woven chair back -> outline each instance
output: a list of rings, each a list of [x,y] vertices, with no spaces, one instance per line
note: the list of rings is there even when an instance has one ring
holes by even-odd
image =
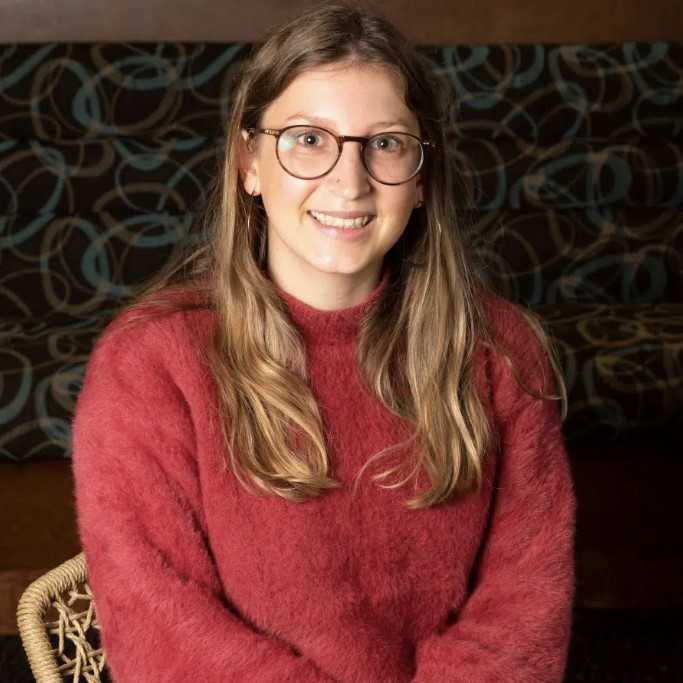
[[[37,683],[103,683],[108,680],[105,671],[105,656],[99,645],[99,628],[95,607],[87,578],[87,569],[84,557],[81,553],[35,580],[22,594],[17,608],[17,623],[25,652]]]

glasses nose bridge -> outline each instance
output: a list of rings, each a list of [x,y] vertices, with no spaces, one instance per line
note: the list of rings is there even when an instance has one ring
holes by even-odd
[[[339,142],[340,152],[345,142],[358,142],[361,146],[361,150],[364,150],[365,147],[370,140],[370,138],[360,136],[342,135],[337,136]]]
[[[370,140],[368,137],[345,135],[337,135],[336,137],[338,145],[338,154],[334,164],[330,171],[336,166],[340,159],[343,151],[343,145],[347,142],[354,142],[360,144],[360,159],[363,166],[367,171],[367,163],[365,157],[365,149]]]

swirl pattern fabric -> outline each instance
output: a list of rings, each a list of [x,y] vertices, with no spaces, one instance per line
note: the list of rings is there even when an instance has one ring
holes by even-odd
[[[663,138],[680,137],[683,130],[680,83],[683,76],[683,44],[658,42],[603,45],[527,45],[455,47],[434,50],[432,59],[437,69],[443,69],[454,85],[459,104],[452,118],[456,134],[465,137],[496,139],[503,136],[533,140],[632,138],[648,137]]]
[[[449,146],[461,173],[453,189],[458,200],[461,227],[473,236],[483,278],[509,299],[529,304],[542,315],[558,346],[569,391],[570,411],[565,430],[568,439],[616,440],[655,428],[679,428],[683,422],[681,347],[683,343],[683,44],[662,42],[607,45],[420,47],[432,69],[450,78],[458,98],[449,123]],[[224,124],[231,102],[234,80],[252,46],[244,44],[157,43],[0,45],[0,456],[12,460],[70,456],[69,423],[91,347],[118,304],[127,300],[188,239],[199,239],[200,220],[221,154]]]
[[[599,304],[564,304],[560,307],[543,305],[536,308],[552,333],[561,356],[571,407],[564,430],[573,440],[612,441],[640,432],[680,429],[683,400],[683,317],[680,303],[654,304],[613,305]]]
[[[524,301],[531,305],[580,303],[621,304],[671,302],[683,302],[683,209],[614,207],[590,207],[584,210],[523,210],[479,211],[469,220],[463,219],[464,226],[472,233],[482,268],[482,276],[509,300]]]

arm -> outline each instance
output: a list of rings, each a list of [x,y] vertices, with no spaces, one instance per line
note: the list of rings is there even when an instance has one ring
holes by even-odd
[[[102,641],[115,683],[231,683],[320,683],[333,681],[281,640],[258,633],[236,615],[227,601],[207,546],[194,447],[193,425],[186,400],[161,359],[161,350],[181,368],[183,356],[174,357],[173,329],[169,329],[166,336],[144,324],[106,344],[98,344],[89,361],[73,424],[73,457],[79,530],[102,631]]]
[[[413,683],[446,683],[452,681],[471,683],[508,682],[513,683],[548,683],[562,680],[569,642],[574,585],[573,547],[575,499],[556,403],[534,399],[522,390],[503,362],[499,360],[494,362],[491,381],[500,440],[499,457],[488,530],[483,542],[472,592],[453,625],[419,644],[416,655],[417,668]],[[504,342],[520,365],[528,385],[547,394],[554,393],[550,368],[543,352],[527,325],[508,306],[495,324]]]

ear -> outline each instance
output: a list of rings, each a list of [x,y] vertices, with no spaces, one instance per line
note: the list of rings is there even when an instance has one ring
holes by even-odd
[[[247,193],[256,195],[260,194],[260,186],[258,170],[258,163],[254,147],[254,140],[244,128],[241,132],[241,138],[239,142],[239,168],[241,181],[244,188]]]

